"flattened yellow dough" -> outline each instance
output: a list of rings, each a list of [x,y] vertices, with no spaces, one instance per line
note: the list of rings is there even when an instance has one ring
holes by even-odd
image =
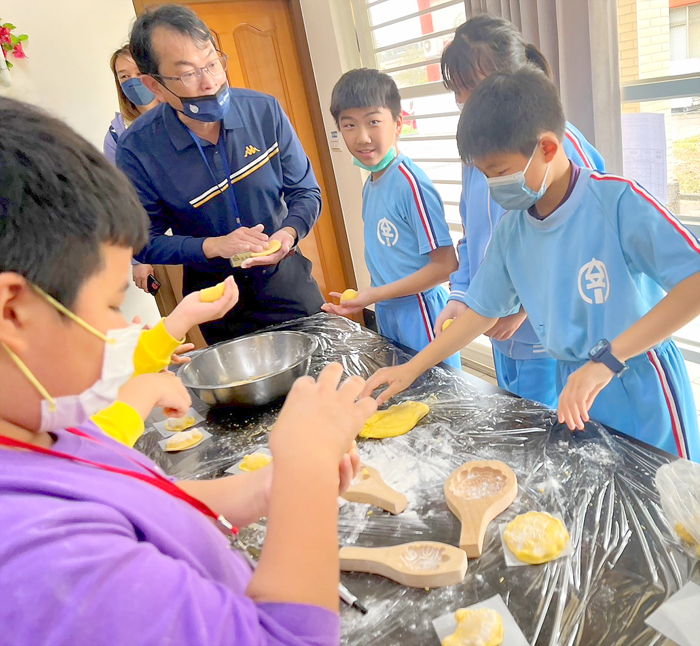
[[[454,318],[451,318],[444,321],[441,327],[441,331],[445,331],[454,321]]]
[[[202,441],[204,437],[203,433],[197,429],[192,429],[192,430],[180,432],[170,437],[167,441],[165,447],[165,451],[182,451],[194,447]]]
[[[251,257],[261,257],[270,255],[280,250],[281,248],[281,242],[275,239],[270,241],[268,248],[264,250],[259,252],[255,252],[251,253]]]
[[[200,291],[200,301],[208,303],[214,302],[220,299],[223,295],[225,290],[225,286],[224,281],[212,287],[207,288]]]
[[[241,471],[249,472],[258,470],[270,464],[273,458],[269,455],[262,453],[255,453],[253,454],[245,455],[239,466]]]
[[[381,439],[399,436],[409,432],[430,410],[429,406],[420,402],[404,402],[376,413],[368,419],[360,433],[360,437]]]
[[[194,417],[190,415],[185,416],[180,418],[169,418],[166,422],[165,426],[165,430],[174,432],[183,431],[195,425],[196,421]]]
[[[358,294],[357,290],[351,289],[346,289],[341,295],[340,300],[341,302],[349,300],[353,300],[357,298]]]
[[[477,609],[461,609],[455,612],[455,618],[458,624],[457,628],[453,634],[445,638],[442,642],[442,646],[499,646],[503,641],[503,624],[501,616],[498,612],[489,608],[481,608]]]
[[[513,554],[521,561],[532,564],[539,564],[547,562],[559,556],[564,549],[569,538],[569,535],[562,521],[545,512],[532,511],[518,516],[507,525],[503,537],[506,544]]]
[[[685,527],[680,523],[675,524],[675,530],[679,537],[685,542],[692,545],[697,544],[697,542]]]

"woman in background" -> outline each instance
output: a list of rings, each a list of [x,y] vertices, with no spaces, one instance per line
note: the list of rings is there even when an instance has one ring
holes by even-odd
[[[159,103],[154,94],[143,85],[140,78],[140,73],[129,51],[128,45],[116,50],[110,60],[110,66],[115,80],[120,111],[116,114],[105,137],[103,147],[105,156],[114,164],[115,160],[118,138],[138,117],[154,107]],[[148,276],[154,274],[153,265],[141,264],[133,260],[133,279],[136,285],[144,291],[148,293]]]

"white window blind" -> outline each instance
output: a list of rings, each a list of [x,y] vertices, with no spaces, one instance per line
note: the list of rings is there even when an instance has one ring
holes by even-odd
[[[434,183],[444,202],[448,222],[455,242],[463,234],[459,213],[459,202],[461,191],[461,167],[455,137],[459,115],[453,94],[443,86],[440,69],[440,58],[445,47],[453,38],[456,27],[466,21],[465,0],[352,0],[359,43],[363,65],[381,70],[394,78],[401,92],[404,127],[401,138],[401,150],[420,165]]]

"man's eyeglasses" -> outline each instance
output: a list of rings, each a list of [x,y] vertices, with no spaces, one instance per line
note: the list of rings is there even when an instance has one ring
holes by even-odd
[[[154,74],[153,76],[164,80],[169,80],[180,81],[186,88],[194,87],[200,83],[203,73],[206,72],[213,77],[217,77],[223,75],[227,70],[227,62],[228,58],[224,53],[221,56],[207,64],[204,68],[196,68],[190,71],[186,72],[179,76],[166,76]]]

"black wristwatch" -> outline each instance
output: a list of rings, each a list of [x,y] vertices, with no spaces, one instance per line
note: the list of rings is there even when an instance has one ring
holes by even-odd
[[[606,339],[603,339],[597,343],[589,353],[589,359],[594,362],[603,364],[619,377],[627,370],[628,366],[623,362],[619,360],[613,355],[610,342]]]

